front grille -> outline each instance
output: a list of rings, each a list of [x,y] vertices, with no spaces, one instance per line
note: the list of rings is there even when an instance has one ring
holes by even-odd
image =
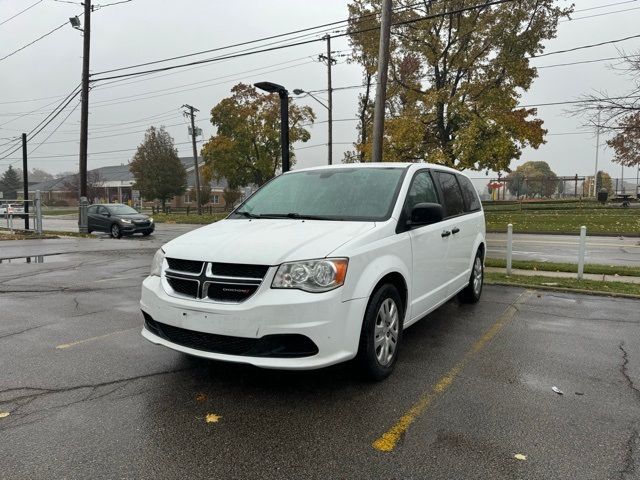
[[[254,294],[260,286],[269,268],[265,265],[215,263],[171,258],[167,258],[169,269],[164,272],[168,283],[176,294],[198,299],[207,299],[218,302],[233,303],[241,303]]]
[[[166,258],[170,269],[175,271],[186,272],[190,273],[197,274],[201,273],[203,264],[204,262],[200,261],[182,260],[183,259]]]
[[[238,277],[263,279],[267,272],[269,267],[262,265],[240,264],[216,263],[211,263],[212,274],[217,276]]]
[[[172,289],[177,293],[191,297],[196,298],[198,294],[199,284],[198,280],[193,280],[171,277],[167,277],[167,280]]]
[[[173,343],[197,350],[214,353],[260,357],[285,358],[291,358],[311,356],[318,353],[318,349],[314,342],[306,336],[298,334],[287,334],[267,335],[258,339],[214,334],[189,330],[169,325],[155,321],[150,315],[143,311],[143,315],[145,319],[145,328],[152,333]]]

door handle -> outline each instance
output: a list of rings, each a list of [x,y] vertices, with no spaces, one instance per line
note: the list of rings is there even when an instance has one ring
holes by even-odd
[[[454,227],[452,230],[452,234],[455,234],[459,232],[461,230],[457,227]]]
[[[451,235],[451,232],[447,230],[443,230],[445,231],[442,231],[441,236],[443,237],[447,237]]]

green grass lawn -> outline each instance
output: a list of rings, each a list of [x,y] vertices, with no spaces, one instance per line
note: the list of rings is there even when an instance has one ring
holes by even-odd
[[[593,205],[581,208],[569,208],[565,205],[559,205],[553,208],[549,207],[538,209],[510,210],[503,210],[507,205],[489,206],[485,211],[487,231],[492,232],[506,232],[508,223],[513,223],[513,232],[518,233],[548,233],[579,234],[580,226],[585,225],[587,229],[587,234],[595,235],[600,234],[614,234],[640,236],[640,208],[598,207]]]
[[[508,276],[502,273],[489,272],[485,272],[485,280],[487,284],[519,286],[521,287],[544,288],[562,290],[573,290],[581,292],[608,294],[618,294],[640,296],[640,285],[638,284],[609,281],[579,280],[572,278],[557,278],[537,276],[526,276],[512,275]]]
[[[226,217],[229,213],[219,213],[198,215],[194,213],[188,215],[181,213],[171,213],[167,214],[161,213],[157,213],[152,215],[155,223],[168,223],[191,224],[208,224],[213,223]]]
[[[553,262],[543,262],[523,260],[512,260],[512,267],[516,269],[561,272],[577,272],[577,264]],[[584,264],[584,273],[610,275],[617,275],[640,277],[640,267],[636,267],[612,265],[588,264]],[[506,268],[506,259],[485,258],[485,266],[492,267]]]

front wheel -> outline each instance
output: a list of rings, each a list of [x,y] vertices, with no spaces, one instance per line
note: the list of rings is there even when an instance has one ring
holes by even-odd
[[[484,268],[482,255],[480,251],[478,251],[475,257],[468,285],[459,293],[459,299],[465,303],[477,303],[481,296],[483,286],[484,274]]]
[[[400,294],[395,286],[391,284],[385,284],[374,292],[366,309],[362,327],[357,359],[364,373],[370,378],[377,381],[384,379],[391,374],[397,360],[402,334],[404,311]]]
[[[122,237],[122,233],[120,228],[118,224],[117,223],[113,223],[115,224],[112,224],[110,231],[112,238],[116,238],[118,239]]]
[[[142,232],[143,236],[148,236],[154,231],[152,230],[146,230]]]

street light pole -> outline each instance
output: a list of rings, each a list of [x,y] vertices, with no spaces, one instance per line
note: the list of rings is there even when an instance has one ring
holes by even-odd
[[[255,87],[268,93],[278,93],[280,100],[280,115],[281,119],[280,136],[281,146],[282,168],[282,172],[286,173],[290,168],[289,141],[289,119],[288,104],[289,97],[287,89],[280,85],[270,82],[259,82],[254,84]]]

